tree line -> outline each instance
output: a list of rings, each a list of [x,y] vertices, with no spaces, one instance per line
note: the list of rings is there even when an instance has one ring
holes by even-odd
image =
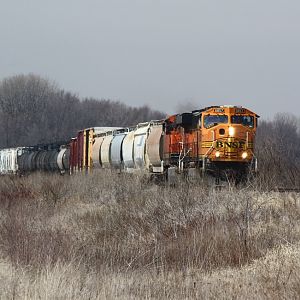
[[[97,126],[131,126],[141,122],[164,118],[166,114],[151,109],[147,106],[138,107],[131,107],[117,101],[89,98],[81,99],[76,95],[61,89],[54,83],[49,80],[33,74],[27,75],[18,75],[3,79],[0,83],[0,147],[13,147],[21,145],[30,145],[68,140],[75,135],[79,129]]]
[[[284,113],[278,113],[272,121],[264,121],[260,122],[257,132],[256,141],[255,153],[258,159],[258,177],[259,182],[262,186],[271,188],[278,187],[300,188],[300,133],[299,120],[296,116]]]

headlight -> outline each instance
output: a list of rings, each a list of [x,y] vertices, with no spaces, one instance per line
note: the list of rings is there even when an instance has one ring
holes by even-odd
[[[248,154],[247,152],[243,152],[242,154],[242,158],[245,159],[247,158]]]
[[[229,136],[232,136],[230,137],[234,136],[235,132],[235,128],[231,126],[229,128]]]
[[[220,157],[220,152],[218,150],[215,154],[215,157],[218,158]]]

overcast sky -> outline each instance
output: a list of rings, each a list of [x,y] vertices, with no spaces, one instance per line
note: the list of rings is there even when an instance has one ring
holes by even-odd
[[[193,103],[199,107],[220,104],[241,104],[267,118],[280,111],[294,112],[299,116],[300,98],[300,0],[115,0],[0,0],[0,79],[20,73],[36,73],[54,80],[63,88],[74,92],[83,97],[108,98],[136,106],[147,104],[154,108],[170,113],[175,112],[181,103]]]

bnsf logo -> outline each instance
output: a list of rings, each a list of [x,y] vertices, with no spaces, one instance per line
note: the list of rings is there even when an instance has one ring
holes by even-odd
[[[216,144],[216,148],[222,148],[226,147],[233,148],[244,148],[245,144],[246,143],[242,141],[238,142],[227,142],[217,141]]]

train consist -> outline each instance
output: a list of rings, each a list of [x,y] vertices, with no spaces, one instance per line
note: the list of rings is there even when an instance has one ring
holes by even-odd
[[[180,174],[199,176],[209,173],[220,179],[225,174],[233,174],[241,179],[251,169],[256,170],[257,163],[254,153],[254,146],[258,115],[247,109],[239,106],[213,106],[186,113],[172,115],[163,120],[157,120],[139,124],[134,127],[127,128],[105,127],[97,127],[80,130],[76,137],[71,139],[68,143],[60,143],[30,147],[22,147],[0,150],[0,174],[22,174],[39,170],[73,174],[77,172],[90,172],[94,169],[109,168],[127,172],[134,172],[138,170],[146,170],[149,174],[159,177],[171,178]]]

